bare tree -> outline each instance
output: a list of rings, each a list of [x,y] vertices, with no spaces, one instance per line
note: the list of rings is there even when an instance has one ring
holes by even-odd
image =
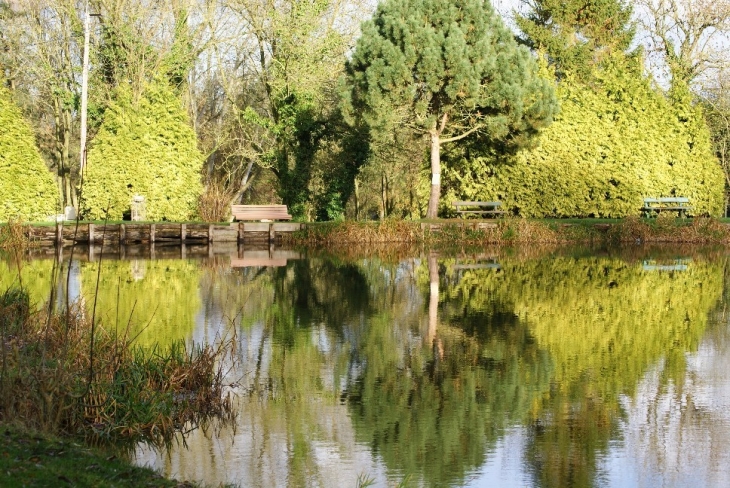
[[[730,30],[730,0],[635,0],[635,10],[646,37],[649,60],[655,67],[663,68],[674,83],[681,82],[690,85],[694,85],[711,76],[711,72],[727,64],[728,58],[726,53]]]

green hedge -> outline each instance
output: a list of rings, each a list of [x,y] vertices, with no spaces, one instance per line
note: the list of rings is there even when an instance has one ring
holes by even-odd
[[[102,219],[108,214],[109,219],[120,219],[129,211],[133,195],[143,195],[146,200],[146,218],[150,220],[187,220],[194,217],[199,196],[202,192],[200,174],[203,158],[197,147],[196,136],[177,96],[164,82],[149,85],[144,94],[136,101],[127,89],[120,89],[114,101],[107,110],[99,132],[90,146],[81,203],[82,214],[85,218]]]
[[[48,216],[56,213],[60,207],[57,188],[52,175],[44,163],[35,143],[34,135],[28,123],[24,120],[20,111],[13,101],[8,90],[0,86],[0,221],[18,218],[25,220],[45,220]]]
[[[595,83],[583,85],[568,77],[557,84],[562,108],[554,123],[542,133],[537,146],[512,156],[469,158],[461,155],[445,173],[447,196],[444,200],[448,206],[452,199],[502,200],[509,211],[527,217],[621,217],[638,214],[644,197],[679,196],[689,197],[695,214],[720,215],[723,209],[723,174],[712,150],[709,135],[699,108],[692,106],[688,92],[671,94],[669,99],[652,88],[649,81],[620,66],[612,66],[596,74]]]

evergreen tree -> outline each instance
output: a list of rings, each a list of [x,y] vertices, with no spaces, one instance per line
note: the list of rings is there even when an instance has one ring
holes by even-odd
[[[516,21],[524,35],[518,40],[531,48],[545,51],[559,76],[568,71],[572,72],[583,78],[589,74],[592,66],[598,64],[609,54],[615,52],[626,52],[630,47],[636,30],[631,23],[632,8],[621,0],[534,0],[531,5],[532,9],[525,16],[517,16]]]
[[[12,100],[8,90],[0,86],[0,221],[6,221],[13,218],[32,220],[44,220],[48,215],[55,214],[59,206],[59,194],[51,174],[45,165],[37,148],[32,130],[23,118],[19,109]]]
[[[194,216],[199,195],[202,191],[200,176],[203,158],[197,147],[196,137],[178,98],[165,79],[148,86],[139,100],[134,100],[128,88],[119,88],[114,102],[110,104],[99,132],[90,147],[81,204],[83,216],[99,220],[107,216],[112,219],[121,219],[130,208],[132,197],[136,194],[146,197],[146,218],[153,220],[187,220]]]
[[[432,182],[427,217],[436,217],[440,194],[441,163],[440,150],[442,144],[471,137],[486,140],[507,140],[516,144],[550,120],[557,107],[551,84],[538,75],[538,66],[527,49],[518,46],[513,36],[486,0],[457,0],[450,2],[438,0],[385,0],[378,7],[373,19],[363,24],[363,33],[346,68],[348,88],[345,104],[347,113],[356,117],[362,116],[375,131],[393,123],[406,124],[414,131],[428,136],[430,141]]]

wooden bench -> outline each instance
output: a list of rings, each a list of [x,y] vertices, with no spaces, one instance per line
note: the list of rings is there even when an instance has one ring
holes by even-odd
[[[233,218],[235,220],[241,221],[252,220],[291,220],[292,216],[288,212],[286,205],[232,205],[231,209]]]
[[[662,197],[658,198],[643,198],[643,207],[641,207],[642,216],[649,217],[656,215],[664,211],[676,211],[679,217],[687,217],[687,212],[692,210],[687,197]]]
[[[457,213],[462,217],[469,214],[475,214],[487,216],[499,216],[504,214],[507,212],[499,209],[503,203],[500,201],[455,201],[451,204],[455,207]]]

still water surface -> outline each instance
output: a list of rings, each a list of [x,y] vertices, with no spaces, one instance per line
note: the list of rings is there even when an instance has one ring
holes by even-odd
[[[629,250],[500,250],[464,254],[415,250],[281,253],[274,256],[247,252],[192,259],[107,259],[102,264],[97,310],[108,327],[130,327],[143,345],[165,344],[176,339],[201,342],[233,337],[236,352],[227,372],[237,411],[236,425],[192,431],[182,444],[165,453],[139,446],[134,459],[171,477],[251,487],[354,487],[372,482],[371,486],[630,487],[730,486],[730,331],[727,310],[730,300],[728,255],[721,251],[637,248]],[[99,261],[74,261],[68,295],[93,297]],[[35,283],[37,299],[49,295],[43,277],[50,273],[50,260],[28,262],[22,272],[26,283]],[[13,271],[6,269],[0,275],[6,281]]]

